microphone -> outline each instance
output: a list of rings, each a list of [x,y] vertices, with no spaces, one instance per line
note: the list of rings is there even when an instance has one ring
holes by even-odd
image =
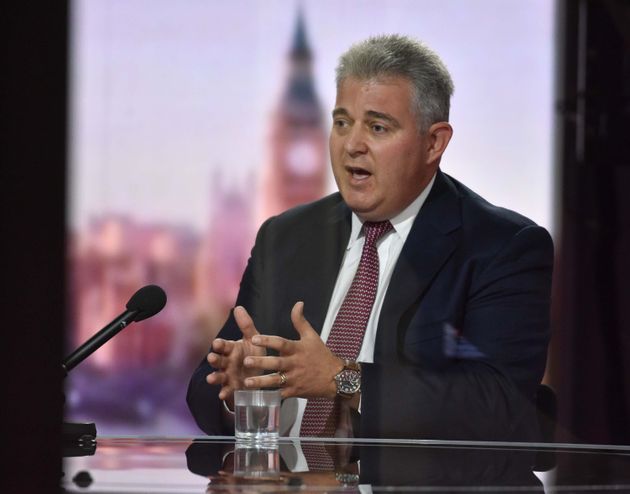
[[[136,291],[126,304],[126,310],[107,325],[78,348],[63,361],[62,366],[64,373],[64,377],[77,365],[99,348],[128,325],[133,322],[141,321],[153,316],[163,309],[166,303],[167,299],[166,295],[163,289],[156,285],[147,285]]]

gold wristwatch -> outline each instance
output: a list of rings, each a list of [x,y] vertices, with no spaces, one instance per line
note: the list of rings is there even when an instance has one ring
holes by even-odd
[[[344,360],[344,365],[341,371],[333,377],[336,383],[336,391],[339,396],[349,399],[355,394],[360,391],[361,383],[361,371],[359,363],[345,359]]]

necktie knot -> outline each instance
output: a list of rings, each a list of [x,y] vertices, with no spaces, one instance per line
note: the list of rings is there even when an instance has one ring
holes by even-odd
[[[363,225],[363,229],[365,237],[365,243],[371,245],[375,244],[381,237],[394,228],[388,219],[387,221],[373,222],[366,221]]]

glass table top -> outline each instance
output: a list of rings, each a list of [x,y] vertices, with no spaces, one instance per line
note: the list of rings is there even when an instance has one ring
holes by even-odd
[[[278,492],[599,492],[630,492],[630,446],[536,443],[510,443],[424,440],[316,439],[282,438],[276,443],[255,445],[224,437],[180,438],[99,437],[96,442],[64,449],[62,486],[65,492],[143,492],[147,493]]]

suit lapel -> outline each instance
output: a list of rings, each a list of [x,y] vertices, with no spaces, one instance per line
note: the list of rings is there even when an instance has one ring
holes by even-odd
[[[404,336],[404,332],[427,289],[457,246],[461,221],[460,205],[456,190],[448,178],[439,171],[432,190],[416,218],[396,264],[380,314],[375,346],[374,358],[375,363],[396,354],[400,341]]]
[[[305,317],[319,334],[324,322],[327,310],[351,231],[351,213],[348,207],[341,200],[328,211],[317,225],[309,225],[308,230],[303,233],[298,251],[304,254],[299,256],[299,261],[291,266],[293,283],[289,288],[289,299],[296,301],[303,300],[305,304]]]

